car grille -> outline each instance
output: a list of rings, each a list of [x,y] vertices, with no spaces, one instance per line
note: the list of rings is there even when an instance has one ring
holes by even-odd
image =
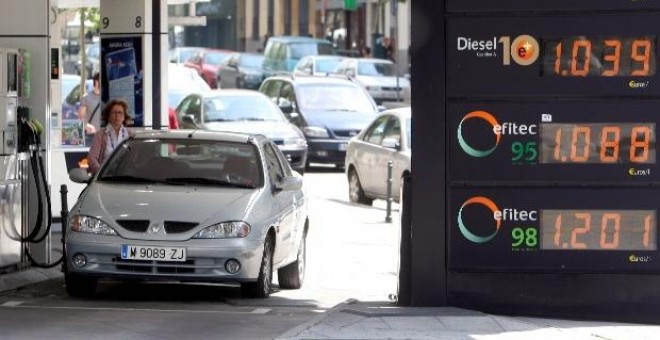
[[[353,130],[335,130],[332,132],[336,135],[335,136],[342,138],[351,138],[355,136],[360,133],[361,130],[351,129]]]
[[[122,227],[127,230],[134,232],[145,232],[148,228],[150,220],[116,220],[117,223]]]
[[[173,233],[181,233],[186,232],[198,226],[198,223],[187,222],[171,221],[165,221],[164,226],[166,233],[170,234]]]
[[[116,256],[113,260],[116,264],[116,270],[135,272],[138,273],[160,273],[165,274],[192,273],[196,272],[194,267],[196,261],[192,260],[188,260],[184,262],[180,262],[176,263],[172,262],[154,261],[126,260]]]

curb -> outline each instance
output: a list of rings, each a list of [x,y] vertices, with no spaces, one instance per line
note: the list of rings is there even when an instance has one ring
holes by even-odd
[[[327,311],[300,325],[290,329],[284,333],[274,339],[277,340],[282,340],[293,339],[304,331],[313,327],[317,325],[327,318],[331,315],[338,312],[342,311],[346,306],[352,305],[358,302],[358,300],[350,298],[345,301],[334,306]]]

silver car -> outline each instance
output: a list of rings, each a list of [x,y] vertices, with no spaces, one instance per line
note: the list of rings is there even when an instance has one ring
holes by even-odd
[[[348,142],[346,154],[346,172],[349,183],[349,200],[354,203],[371,205],[374,199],[387,199],[388,162],[392,160],[392,198],[398,203],[401,184],[401,178],[406,174],[411,174],[411,111],[409,107],[386,111],[382,113],[366,128],[359,134]]]
[[[368,91],[373,98],[379,105],[385,102],[398,101],[402,101],[406,95],[410,90],[410,81],[404,77],[399,76],[397,70],[396,65],[391,61],[383,59],[365,58],[354,59],[350,58],[345,58],[336,69],[334,73],[343,74],[350,78],[355,79],[355,81]]]
[[[278,270],[279,285],[283,288],[300,288],[304,280],[306,235],[308,230],[307,203],[302,176],[292,170],[277,146],[264,136],[224,132],[174,130],[141,132],[122,143],[93,178],[89,179],[83,169],[74,169],[70,174],[72,181],[89,183],[70,212],[65,240],[66,262],[65,279],[67,292],[73,296],[88,296],[94,294],[99,278],[141,279],[218,282],[240,282],[244,297],[269,297],[273,271]]]

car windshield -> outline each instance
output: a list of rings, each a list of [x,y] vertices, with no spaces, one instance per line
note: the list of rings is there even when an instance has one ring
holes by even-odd
[[[204,56],[204,64],[218,65],[219,64],[231,53],[223,52],[207,52]]]
[[[259,55],[242,55],[240,59],[240,66],[248,68],[256,68],[258,69],[262,67],[263,60],[263,56]]]
[[[100,54],[99,45],[97,44],[92,44],[87,47],[87,56],[91,58],[99,59],[100,58]]]
[[[317,109],[321,110],[336,111],[376,112],[376,110],[369,96],[362,90],[358,87],[352,84],[328,84],[320,83],[318,84],[308,84],[300,85],[297,89],[297,97],[300,98],[299,104],[302,109],[313,110]]]
[[[331,45],[322,43],[312,42],[308,42],[306,43],[294,43],[290,44],[290,58],[295,59],[299,59],[311,55],[327,55],[331,54],[332,50]]]
[[[285,119],[279,108],[272,103],[268,98],[255,92],[255,95],[220,95],[204,99],[204,122],[233,121],[284,121]]]
[[[208,140],[174,139],[130,139],[118,147],[103,167],[98,178],[98,182],[117,183],[124,184],[129,183],[175,185],[217,186],[243,188],[255,188],[263,186],[263,173],[260,158],[256,146],[251,144]]]
[[[324,73],[333,73],[336,67],[340,63],[341,59],[318,59],[315,64],[315,72]]]
[[[369,76],[396,76],[396,69],[393,63],[380,62],[376,62],[360,61],[358,64],[358,75]]]
[[[186,61],[190,59],[195,55],[198,50],[196,49],[183,49],[179,50],[179,61]]]

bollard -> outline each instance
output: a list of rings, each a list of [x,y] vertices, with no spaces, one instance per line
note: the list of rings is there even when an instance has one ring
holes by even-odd
[[[390,223],[392,222],[391,213],[392,199],[393,201],[392,194],[392,178],[393,163],[392,161],[388,161],[387,170],[387,197],[386,201],[387,203],[385,223]]]
[[[412,302],[411,294],[412,286],[412,269],[411,271],[412,261],[411,246],[412,240],[412,177],[409,173],[402,177],[402,181],[400,191],[400,244],[400,255],[397,300],[397,305],[402,306],[410,306]]]
[[[67,198],[68,190],[66,185],[62,184],[60,189],[61,201],[61,210],[62,238],[61,236],[63,258],[62,265],[62,271],[66,273],[66,253],[65,242],[66,232],[68,225],[68,203]]]

